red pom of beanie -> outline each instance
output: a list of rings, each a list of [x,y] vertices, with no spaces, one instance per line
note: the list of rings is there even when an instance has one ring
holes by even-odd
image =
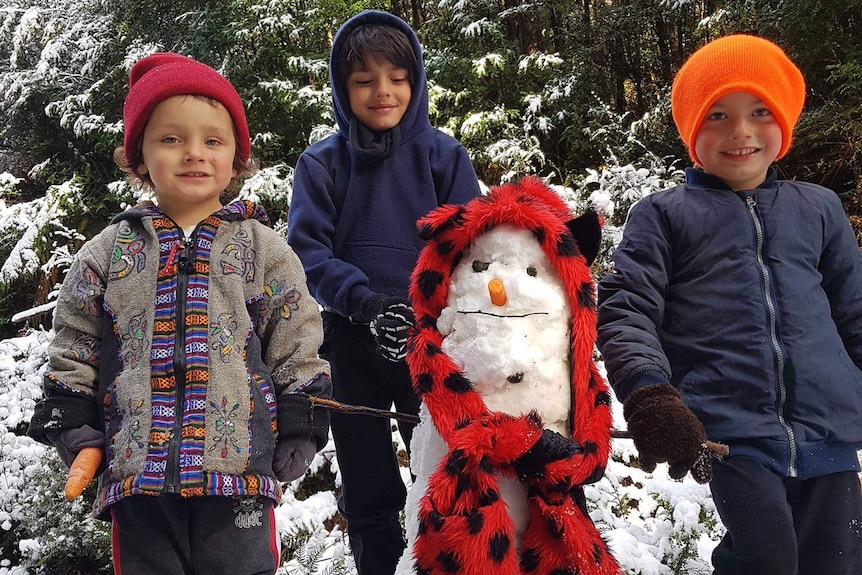
[[[124,152],[127,158],[133,158],[140,137],[154,108],[164,100],[177,95],[198,95],[213,98],[222,104],[231,116],[236,134],[240,160],[244,163],[250,158],[250,137],[243,105],[238,93],[229,81],[209,66],[176,53],[160,52],[143,58],[132,66],[129,77],[130,87],[124,106]]]
[[[765,39],[749,35],[737,34],[719,38],[705,45],[692,54],[679,70],[674,80],[671,97],[673,119],[693,161],[701,165],[695,151],[695,140],[699,129],[709,109],[718,99],[732,92],[743,91],[753,94],[762,100],[773,114],[782,131],[782,146],[776,159],[783,157],[790,147],[793,130],[803,107],[805,96],[805,83],[801,72],[778,46]]]

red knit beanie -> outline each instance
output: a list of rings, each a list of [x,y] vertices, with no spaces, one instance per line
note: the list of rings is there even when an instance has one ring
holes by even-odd
[[[718,99],[732,92],[743,91],[753,94],[762,100],[774,116],[782,131],[782,145],[776,159],[783,157],[790,147],[794,127],[803,107],[805,96],[805,83],[801,72],[778,46],[762,38],[741,34],[722,37],[706,44],[689,57],[675,77],[671,94],[672,113],[674,121],[693,161],[700,166],[695,150],[696,135],[709,109]]]
[[[243,105],[239,95],[229,81],[209,66],[176,53],[161,52],[145,57],[134,64],[130,71],[130,89],[124,105],[124,152],[127,159],[134,157],[139,139],[153,110],[161,102],[176,95],[198,95],[213,98],[222,104],[231,116],[236,133],[239,158],[244,164],[250,157],[250,138]]]

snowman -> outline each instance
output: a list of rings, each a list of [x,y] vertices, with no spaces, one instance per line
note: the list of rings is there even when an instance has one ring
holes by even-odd
[[[611,417],[608,392],[594,365],[595,307],[590,266],[600,243],[600,223],[594,211],[574,219],[562,199],[537,178],[527,178],[516,184],[501,186],[463,206],[442,206],[420,221],[420,234],[427,242],[412,277],[411,294],[416,320],[407,358],[414,384],[423,402],[411,445],[411,470],[415,476],[405,507],[408,546],[395,573],[542,574],[577,572],[583,575],[621,573],[618,565],[586,512],[583,485],[601,478],[610,448]]]

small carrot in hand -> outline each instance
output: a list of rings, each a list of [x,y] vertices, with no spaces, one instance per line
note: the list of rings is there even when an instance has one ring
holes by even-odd
[[[85,447],[78,454],[70,467],[67,480],[65,486],[64,493],[67,500],[71,501],[80,496],[87,485],[93,480],[102,460],[103,455],[101,447]]]

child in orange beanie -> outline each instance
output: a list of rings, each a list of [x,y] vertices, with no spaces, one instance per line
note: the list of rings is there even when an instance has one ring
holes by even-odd
[[[862,266],[854,233],[835,192],[810,183],[778,180],[772,163],[786,153],[806,95],[802,74],[778,45],[750,35],[731,35],[711,42],[694,53],[677,73],[671,94],[673,119],[697,167],[686,169],[686,184],[645,197],[631,209],[622,241],[613,255],[614,269],[598,285],[598,343],[644,469],[651,472],[657,462],[668,462],[671,477],[682,478],[689,470],[699,482],[709,482],[714,501],[727,533],[711,556],[716,575],[858,574],[862,560],[862,498],[857,450],[862,446]],[[729,445],[729,455],[711,462],[704,446],[706,437]]]

